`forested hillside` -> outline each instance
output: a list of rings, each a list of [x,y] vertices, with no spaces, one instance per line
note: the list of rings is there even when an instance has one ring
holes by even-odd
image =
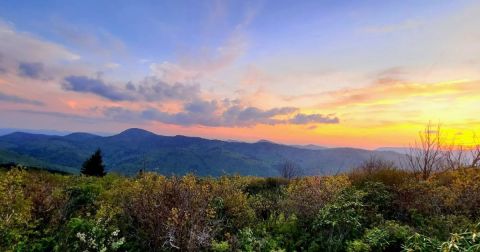
[[[295,147],[264,141],[252,143],[212,140],[195,137],[177,136],[170,137],[157,135],[141,129],[129,129],[119,134],[107,137],[84,133],[75,133],[65,136],[55,136],[17,132],[0,137],[0,163],[14,162],[23,165],[49,168],[78,174],[83,161],[99,147],[103,152],[106,166],[108,171],[128,175],[134,175],[141,169],[145,171],[152,171],[166,175],[183,175],[191,173],[201,176],[219,176],[227,174],[234,174],[269,177],[279,175],[277,167],[287,160],[293,162],[300,167],[305,175],[331,175],[348,170],[358,165],[373,155],[396,162],[402,159],[402,155],[394,152],[374,151],[350,148],[337,148],[321,149],[308,146]]]

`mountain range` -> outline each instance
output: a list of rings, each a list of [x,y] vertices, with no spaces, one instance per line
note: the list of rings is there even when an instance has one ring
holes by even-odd
[[[128,175],[134,175],[141,169],[147,171],[154,171],[165,175],[193,173],[202,176],[218,176],[226,174],[234,174],[258,176],[278,176],[278,166],[286,160],[296,163],[302,170],[304,175],[328,175],[346,171],[356,166],[373,155],[380,158],[397,162],[402,159],[404,155],[391,151],[374,151],[352,148],[328,148],[314,145],[296,146],[283,145],[268,141],[259,141],[255,143],[250,143],[231,141],[212,140],[196,137],[178,136],[164,136],[140,129],[133,128],[111,136],[102,136],[86,133],[73,133],[63,136],[16,132],[0,136],[0,163],[14,162],[19,164],[74,173],[78,173],[83,162],[99,147],[102,151],[107,171]]]

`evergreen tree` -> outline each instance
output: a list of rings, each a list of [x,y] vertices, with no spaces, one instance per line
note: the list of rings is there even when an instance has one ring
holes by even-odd
[[[88,176],[95,176],[102,177],[106,175],[105,168],[102,158],[102,154],[100,149],[96,149],[98,150],[88,159],[84,162],[82,166],[81,173]]]

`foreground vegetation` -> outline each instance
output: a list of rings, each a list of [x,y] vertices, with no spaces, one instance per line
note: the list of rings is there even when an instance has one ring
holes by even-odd
[[[373,168],[367,165],[346,175],[322,177],[308,177],[293,179],[246,177],[235,176],[216,178],[203,178],[190,175],[182,177],[168,177],[147,173],[129,178],[110,174],[102,178],[59,174],[16,168],[0,171],[0,251],[168,251],[172,250],[193,251],[203,250],[212,251],[480,251],[480,227],[476,225],[480,219],[480,170],[476,168],[454,170],[434,174],[425,180],[377,161]]]

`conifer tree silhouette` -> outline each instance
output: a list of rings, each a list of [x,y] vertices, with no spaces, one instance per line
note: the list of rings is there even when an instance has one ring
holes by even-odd
[[[103,163],[102,154],[100,149],[96,149],[98,150],[89,158],[84,162],[82,166],[81,173],[88,176],[93,176],[102,177],[106,175],[105,168],[104,164]]]

